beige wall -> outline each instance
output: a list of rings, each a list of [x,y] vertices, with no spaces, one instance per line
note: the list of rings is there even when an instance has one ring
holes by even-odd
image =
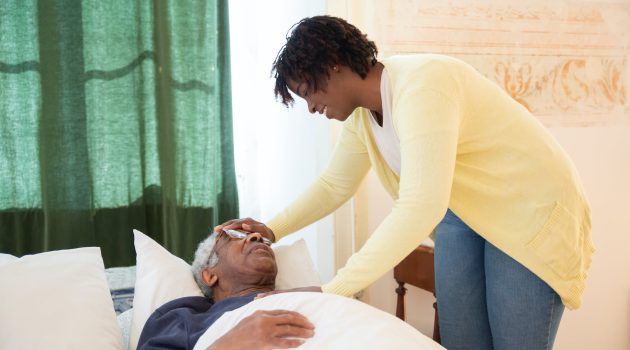
[[[370,1],[366,0],[328,0],[328,13],[345,18],[365,31],[377,43],[382,56],[401,53],[422,52],[444,53],[464,59],[502,87],[534,113],[550,130],[573,159],[580,173],[592,206],[593,222],[593,239],[597,249],[591,269],[582,307],[575,311],[565,311],[556,342],[556,349],[630,349],[630,95],[630,2],[624,0],[583,2],[461,1],[450,2],[411,0]],[[355,232],[354,245],[359,246],[389,212],[393,203],[374,176],[370,173],[353,202],[336,214],[338,247],[336,264],[339,268],[352,250],[350,240],[345,234]],[[407,321],[428,336],[432,331],[432,296],[410,286],[407,297]],[[364,298],[369,303],[391,313],[395,311],[395,285],[391,272],[369,288]]]

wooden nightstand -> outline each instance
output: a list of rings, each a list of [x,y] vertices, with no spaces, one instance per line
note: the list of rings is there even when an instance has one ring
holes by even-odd
[[[404,284],[406,283],[430,292],[435,296],[434,256],[434,248],[422,245],[418,247],[394,268],[394,277],[399,286],[396,290],[397,296],[397,305],[396,316],[403,320],[405,319],[405,313],[404,298],[406,291]],[[440,343],[439,325],[438,320],[437,304],[434,302],[433,306],[435,310],[433,340]]]

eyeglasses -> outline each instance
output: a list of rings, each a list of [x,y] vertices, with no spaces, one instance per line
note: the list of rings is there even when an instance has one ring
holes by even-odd
[[[247,239],[247,237],[252,233],[238,230],[230,229],[223,229],[223,231],[222,232],[226,234],[229,238],[234,239],[240,240],[243,239]],[[267,238],[261,236],[259,237],[254,236],[253,240],[255,241],[259,239],[264,244],[271,247],[272,241]],[[220,233],[219,238],[222,237]]]
[[[225,229],[218,233],[214,232],[211,234],[216,236],[215,241],[217,241],[222,238],[224,233],[226,238],[231,239],[237,240],[246,239],[252,233],[243,231],[231,229],[225,230]],[[211,267],[217,264],[218,260],[217,249],[217,244],[215,243],[209,256],[207,266]],[[255,236],[251,239],[254,241],[260,241],[267,246],[271,246],[272,241],[264,237],[260,236]]]

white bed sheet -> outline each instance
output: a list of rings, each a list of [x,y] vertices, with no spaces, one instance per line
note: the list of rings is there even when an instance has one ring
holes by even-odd
[[[266,310],[281,309],[297,311],[307,317],[315,326],[315,336],[307,340],[299,349],[345,349],[367,350],[372,349],[444,349],[444,348],[403,321],[392,315],[356,300],[331,294],[298,292],[278,294],[256,300],[236,310],[226,313],[209,328],[198,341],[194,349],[199,350],[205,349],[223,335],[236,326],[240,320],[248,316],[257,310]]]

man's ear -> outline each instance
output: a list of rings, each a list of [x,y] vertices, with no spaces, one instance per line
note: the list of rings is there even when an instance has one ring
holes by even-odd
[[[201,273],[203,281],[208,287],[212,288],[218,281],[218,276],[210,270],[212,269],[206,268]]]

